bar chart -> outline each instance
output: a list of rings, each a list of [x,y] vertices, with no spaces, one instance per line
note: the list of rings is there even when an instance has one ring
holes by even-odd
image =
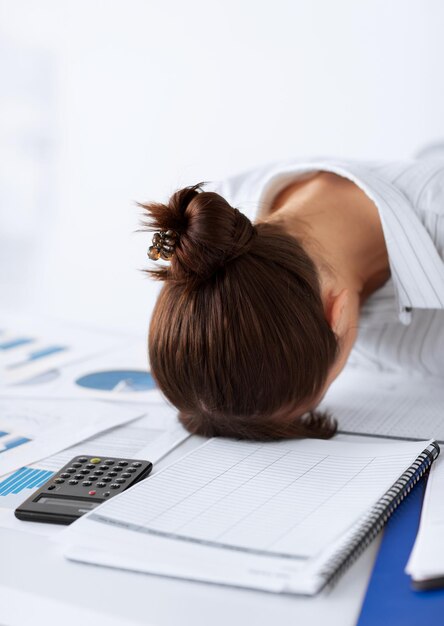
[[[0,453],[5,452],[10,449],[14,448],[32,440],[28,437],[5,431],[0,430]]]
[[[4,478],[0,482],[0,497],[8,496],[10,494],[18,494],[27,489],[37,489],[47,481],[54,473],[51,471],[27,467],[23,467]]]

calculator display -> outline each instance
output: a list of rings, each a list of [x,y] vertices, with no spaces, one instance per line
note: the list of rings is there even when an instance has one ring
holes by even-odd
[[[77,509],[81,508],[91,510],[100,504],[99,502],[93,502],[85,500],[81,500],[77,498],[66,498],[41,496],[35,501],[41,504],[59,505],[71,507]]]

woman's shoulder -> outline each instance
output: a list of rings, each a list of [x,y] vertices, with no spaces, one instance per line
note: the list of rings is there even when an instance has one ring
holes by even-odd
[[[273,197],[293,181],[302,180],[320,171],[333,171],[361,175],[371,175],[374,181],[378,179],[395,186],[410,202],[416,211],[435,211],[444,213],[444,147],[442,152],[402,159],[372,159],[340,158],[329,155],[321,155],[274,160],[251,167],[217,180],[209,181],[205,187],[206,191],[215,191],[224,197],[232,206],[236,206],[252,220],[258,217]]]

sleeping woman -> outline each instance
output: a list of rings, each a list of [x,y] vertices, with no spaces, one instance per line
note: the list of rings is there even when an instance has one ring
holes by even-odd
[[[400,161],[362,161],[321,158],[275,162],[218,182],[198,183],[176,191],[166,203],[150,202],[143,204],[145,229],[155,232],[147,255],[154,263],[147,271],[151,277],[164,281],[150,321],[148,348],[151,372],[162,393],[178,409],[179,419],[190,432],[207,436],[224,436],[262,440],[302,437],[329,438],[338,427],[333,416],[316,409],[329,387],[348,362],[381,370],[414,372],[443,377],[444,371],[444,150],[431,149],[416,158]]]

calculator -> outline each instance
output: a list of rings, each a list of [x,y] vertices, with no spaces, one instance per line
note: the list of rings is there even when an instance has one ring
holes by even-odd
[[[75,457],[15,510],[15,515],[19,520],[64,524],[69,524],[107,500],[148,476],[152,469],[152,463],[145,460],[92,456],[83,455]]]

